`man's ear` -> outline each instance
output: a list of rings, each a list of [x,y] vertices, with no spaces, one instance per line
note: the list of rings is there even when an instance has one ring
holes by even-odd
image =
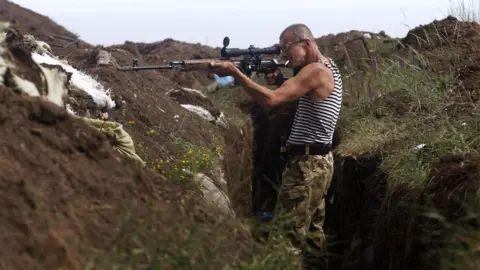
[[[307,40],[306,38],[304,42],[303,45],[304,43],[305,48],[310,48],[312,45],[312,40],[307,38]]]

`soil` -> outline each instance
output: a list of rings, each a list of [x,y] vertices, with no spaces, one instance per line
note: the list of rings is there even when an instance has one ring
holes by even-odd
[[[124,72],[117,71],[115,66],[100,67],[96,66],[96,56],[99,50],[105,50],[111,53],[118,65],[131,65],[133,57],[138,59],[138,65],[159,65],[160,63],[147,62],[141,52],[153,53],[144,49],[138,49],[143,46],[128,42],[122,45],[114,45],[106,47],[74,48],[53,48],[55,55],[67,60],[73,66],[98,79],[106,88],[111,89],[118,104],[118,108],[109,111],[109,119],[123,124],[136,143],[141,143],[150,147],[138,149],[148,162],[163,157],[173,158],[180,149],[172,144],[169,135],[174,134],[188,141],[214,149],[216,145],[212,145],[211,130],[214,130],[222,138],[222,131],[212,124],[204,121],[198,116],[181,107],[179,103],[186,100],[176,101],[174,97],[169,97],[166,93],[171,90],[182,87],[191,87],[202,83],[195,79],[195,74],[173,75],[181,72],[151,70]],[[189,104],[201,106],[208,105],[206,109],[218,116],[219,112],[210,102],[199,99],[189,99]],[[184,46],[179,48],[182,56],[190,54],[195,50]],[[186,83],[176,80],[176,76],[193,80],[193,83]],[[211,82],[206,75],[201,80]],[[155,134],[148,134],[148,130],[156,130]],[[163,46],[161,42],[155,46]],[[154,47],[161,51],[160,47]]]
[[[78,256],[76,244],[92,252],[96,249],[104,249],[115,233],[112,226],[123,208],[137,200],[139,208],[147,208],[150,201],[164,202],[181,200],[182,196],[186,196],[180,188],[159,178],[153,173],[139,169],[114,151],[103,134],[92,129],[79,120],[73,118],[64,110],[52,104],[32,98],[19,96],[9,89],[0,88],[0,120],[2,139],[0,143],[0,165],[1,175],[0,194],[3,199],[1,212],[3,221],[0,225],[1,237],[5,245],[0,250],[1,258],[11,258],[0,263],[2,269],[79,269],[85,262],[86,257]],[[175,210],[166,204],[158,204],[157,213],[161,216],[171,216],[165,212]],[[155,192],[157,185],[161,185],[161,193]]]
[[[150,43],[135,43],[127,40],[123,45],[128,45],[131,53],[138,57],[142,58],[144,62],[138,65],[166,65],[171,61],[179,61],[187,59],[199,59],[218,58],[220,55],[220,48],[214,48],[199,44],[193,44],[175,40],[170,38],[162,41]],[[206,72],[197,71],[191,72],[180,72],[162,71],[164,76],[186,87],[197,88],[207,85],[213,81],[207,77]],[[131,59],[119,65],[131,65]],[[122,46],[114,45],[109,48],[121,48]]]
[[[473,22],[464,22],[458,21],[455,17],[449,16],[443,20],[435,21],[427,25],[422,25],[410,30],[405,38],[401,40],[402,45],[398,47],[407,47],[403,51],[407,50],[411,47],[421,52],[424,57],[428,59],[429,67],[440,74],[450,75],[452,70],[458,70],[456,75],[461,82],[459,89],[464,91],[463,95],[468,94],[474,102],[480,100],[480,91],[477,86],[480,79],[480,65],[478,60],[480,60],[480,24]]]
[[[0,0],[0,19],[3,21],[10,21],[16,28],[25,33],[29,33],[39,38],[39,39],[57,44],[61,46],[68,44],[70,41],[54,37],[54,35],[65,37],[73,39],[77,39],[76,35],[59,25],[49,18],[33,11],[22,7],[19,5],[6,0]],[[83,46],[92,46],[88,44],[81,41]]]
[[[343,72],[353,73],[354,71],[365,70],[369,67],[369,59],[371,54],[370,50],[374,49],[369,45],[367,40],[364,36],[364,34],[369,34],[373,40],[381,38],[386,38],[387,36],[380,34],[355,30],[351,30],[351,31],[339,33],[335,35],[331,34],[317,38],[316,42],[319,47],[322,54],[326,55],[332,58]]]
[[[468,203],[469,199],[475,200],[479,185],[480,160],[478,155],[470,154],[463,156],[448,156],[440,157],[431,166],[430,181],[424,189],[414,189],[409,185],[387,188],[384,174],[376,167],[381,161],[380,157],[364,156],[337,158],[335,175],[328,196],[333,201],[333,205],[327,205],[327,218],[325,227],[332,237],[332,242],[337,243],[332,246],[332,269],[439,269],[439,253],[431,252],[446,247],[446,241],[463,242],[458,230],[445,228],[435,215],[428,217],[418,215],[421,210],[436,210],[455,226],[466,225],[479,229],[478,221],[464,217],[468,211],[475,213],[478,209],[464,209],[465,205],[477,207],[479,201]],[[467,119],[478,113],[471,101],[478,102],[478,85],[480,81],[479,47],[480,25],[475,23],[460,22],[451,16],[446,19],[412,29],[402,41],[404,46],[415,48],[427,61],[423,67],[429,68],[441,75],[450,76],[452,70],[457,70],[458,85],[453,89],[446,111],[452,119]],[[410,110],[401,105],[402,93],[392,92],[374,101],[388,107],[388,111],[399,118]],[[399,54],[405,54],[403,47],[399,45]],[[385,112],[377,111],[377,116],[381,117]],[[369,262],[368,255],[373,256]]]
[[[474,209],[467,209],[463,208],[463,204],[468,205],[472,204],[465,199],[475,198],[477,189],[480,184],[480,156],[466,155],[468,156],[445,156],[439,159],[437,163],[433,166],[431,181],[427,187],[424,194],[430,196],[429,200],[436,208],[442,210],[439,214],[447,218],[448,221],[455,222],[459,218],[468,214],[464,211],[474,211]]]
[[[188,91],[189,90],[173,90],[175,91],[168,92],[168,95],[173,98],[180,104],[195,104],[205,109],[210,112],[215,119],[219,117],[221,113],[219,109],[217,108],[216,107],[208,97],[200,95],[200,94]]]
[[[81,269],[98,251],[108,249],[109,241],[117,235],[118,217],[130,213],[132,222],[146,216],[152,204],[158,222],[139,236],[144,239],[156,239],[156,227],[168,232],[170,225],[187,224],[186,209],[194,213],[203,204],[180,187],[148,170],[141,170],[113,150],[104,136],[50,104],[34,99],[13,94],[10,89],[2,88],[0,92],[0,121],[2,137],[0,151],[0,166],[2,170],[0,189],[4,202],[1,212],[0,236],[6,244],[0,251],[1,269]],[[232,202],[238,214],[245,216],[250,206],[249,186],[252,158],[255,165],[263,168],[267,175],[276,175],[280,134],[288,135],[288,124],[292,117],[290,105],[279,109],[286,113],[262,114],[256,106],[247,104],[242,108],[251,115],[253,124],[223,130],[184,109],[164,93],[178,86],[196,88],[211,82],[202,72],[182,73],[167,71],[118,72],[114,66],[97,67],[96,60],[99,50],[108,50],[119,65],[131,65],[133,58],[138,58],[138,65],[162,65],[171,60],[218,57],[220,49],[168,40],[149,44],[129,42],[112,46],[94,46],[81,41],[78,47],[52,47],[54,54],[69,61],[73,66],[99,79],[104,86],[112,89],[119,106],[109,112],[109,118],[122,124],[135,141],[140,156],[149,164],[157,158],[173,160],[183,153],[181,147],[173,143],[172,138],[178,138],[214,149],[219,142],[224,148],[225,179],[242,179],[229,183]],[[411,30],[402,43],[419,49],[435,61],[432,68],[445,73],[452,68],[447,60],[434,56],[446,51],[454,51],[464,64],[458,66],[463,90],[475,96],[480,70],[476,64],[480,58],[479,26],[448,18]],[[335,188],[331,189],[328,200],[336,199],[335,207],[345,203],[334,215],[329,215],[327,223],[337,226],[341,239],[351,243],[357,224],[361,229],[360,237],[368,238],[370,231],[361,226],[372,223],[372,216],[360,221],[361,213],[371,210],[365,199],[374,196],[382,197],[370,185],[383,177],[375,174],[379,160],[371,157],[337,161]],[[380,208],[385,219],[375,222],[379,226],[375,241],[365,242],[363,247],[374,242],[378,269],[386,269],[392,254],[399,254],[397,269],[410,267],[399,263],[413,250],[405,251],[406,232],[410,227],[411,217],[402,213],[409,213],[408,204],[378,205],[379,198],[375,197],[375,209]],[[69,43],[52,35],[75,36],[46,17],[4,0],[0,0],[0,20],[14,20],[20,32],[31,33],[39,39],[55,43]],[[437,166],[433,172],[438,180],[432,183],[430,193],[444,198],[448,191],[442,186],[464,175],[464,160],[452,159]],[[334,45],[345,43],[359,35],[358,30],[334,36],[321,37],[318,42],[333,50]],[[447,43],[435,39],[426,46],[415,38],[428,30],[437,30],[449,37],[455,37],[455,41]],[[462,189],[456,189],[460,196],[477,178],[462,177]],[[93,105],[87,98],[75,96],[80,104],[76,107],[85,111]],[[388,196],[406,201],[415,199],[399,190]],[[242,235],[227,248],[236,248],[248,238]],[[365,48],[354,42],[360,48],[357,55],[365,55]],[[467,162],[471,172],[478,172],[478,168]],[[270,144],[260,144],[258,138],[267,139]],[[401,115],[405,108],[394,108]],[[260,162],[261,157],[270,157],[266,162]],[[181,210],[174,207],[174,203],[182,205]],[[342,185],[350,185],[347,193]],[[239,185],[242,192],[234,192]],[[196,207],[186,206],[191,201]]]
[[[201,73],[179,75],[172,72],[154,71],[118,72],[114,66],[97,67],[96,58],[100,49],[108,50],[120,65],[130,65],[133,58],[138,58],[139,65],[154,64],[155,54],[163,51],[164,42],[148,46],[134,43],[104,47],[80,42],[79,47],[52,47],[53,53],[77,68],[98,79],[105,87],[111,89],[118,106],[108,112],[109,119],[121,123],[134,140],[137,152],[147,163],[147,168],[142,169],[113,150],[107,138],[69,115],[63,110],[34,98],[22,97],[5,88],[0,89],[0,120],[1,128],[0,165],[2,173],[1,195],[4,199],[0,236],[6,244],[0,251],[0,256],[5,259],[0,264],[1,269],[81,269],[95,256],[111,248],[111,240],[118,236],[119,217],[131,214],[130,229],[141,225],[144,218],[152,213],[158,218],[139,234],[140,240],[162,242],[157,227],[168,234],[170,227],[191,223],[191,214],[199,220],[198,228],[212,229],[210,223],[215,215],[196,194],[190,194],[186,189],[150,170],[155,159],[174,160],[185,153],[181,145],[173,143],[176,138],[215,150],[218,145],[224,148],[225,175],[234,180],[240,170],[249,172],[251,133],[247,125],[242,134],[237,126],[224,130],[184,109],[172,98],[166,95],[167,91],[179,86],[190,87],[212,81]],[[65,42],[48,38],[53,35],[75,36],[47,18],[9,2],[1,0],[0,5],[0,20],[16,20],[16,34],[31,33],[38,39],[51,42]],[[196,46],[179,45],[175,42],[167,44],[176,60],[198,54]],[[249,241],[249,237],[236,227],[221,226],[228,230],[236,228],[231,237],[240,239],[227,242],[223,249],[238,250],[240,246]],[[77,112],[83,114],[95,106],[89,98],[74,90],[70,96],[75,98]],[[232,202],[239,216],[248,210],[249,199],[244,196]],[[216,49],[205,47],[205,53],[215,56]],[[27,47],[18,51],[20,55],[29,51]]]

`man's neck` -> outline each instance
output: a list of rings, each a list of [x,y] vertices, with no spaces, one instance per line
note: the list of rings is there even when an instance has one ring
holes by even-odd
[[[296,67],[294,67],[294,70],[297,70],[297,72],[305,66],[311,63],[313,63],[317,62],[322,59],[326,59],[325,58],[321,53],[320,51],[316,50],[311,53],[311,54],[307,56],[307,60],[305,64],[305,65],[300,66]]]
[[[321,53],[320,51],[316,50],[314,50],[308,58],[308,63],[313,63],[325,58]]]

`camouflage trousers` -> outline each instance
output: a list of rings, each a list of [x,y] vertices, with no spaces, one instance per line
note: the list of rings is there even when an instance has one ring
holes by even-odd
[[[281,213],[285,228],[292,239],[294,245],[303,251],[307,266],[317,259],[319,264],[323,265],[320,269],[326,269],[326,240],[323,228],[325,217],[325,200],[333,175],[333,166],[334,164],[332,151],[325,155],[305,155],[293,156],[288,159],[283,173],[281,186],[278,198],[278,206]],[[307,269],[317,269],[312,266]]]

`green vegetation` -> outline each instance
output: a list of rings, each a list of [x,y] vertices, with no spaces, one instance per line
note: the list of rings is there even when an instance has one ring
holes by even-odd
[[[451,104],[450,100],[451,96],[463,96],[455,88],[457,83],[453,75],[440,77],[429,71],[410,68],[402,68],[396,63],[390,63],[386,62],[378,67],[378,75],[373,85],[373,89],[380,89],[385,92],[371,104],[368,96],[363,96],[358,102],[343,108],[343,113],[339,123],[339,128],[342,134],[342,142],[338,151],[343,155],[383,154],[382,170],[388,172],[391,186],[395,183],[407,184],[412,187],[424,186],[428,180],[431,165],[437,162],[439,158],[449,155],[462,156],[469,154],[480,155],[480,138],[478,132],[480,125],[480,119],[478,113],[478,104],[471,103],[471,115],[454,113],[455,107],[464,104]]]
[[[127,209],[118,229],[117,234],[109,245],[105,255],[92,258],[87,269],[192,269],[239,269],[243,270],[278,269],[297,270],[300,262],[296,251],[282,235],[272,237],[268,245],[248,241],[250,234],[247,227],[242,227],[239,222],[226,220],[218,217],[198,220],[207,216],[200,214],[192,215],[190,222],[186,223],[183,221],[181,226],[163,227],[156,223],[160,219],[170,218],[169,223],[175,224],[174,217],[161,217],[149,215],[143,220],[129,218],[131,214]],[[199,222],[207,223],[208,227],[199,225]],[[196,206],[186,205],[191,209]],[[149,209],[148,213],[154,212]]]
[[[427,53],[415,51],[416,59],[402,66],[398,60],[378,59],[376,70],[365,74],[365,78],[371,78],[371,93],[363,87],[351,88],[345,95],[346,100],[339,123],[341,142],[338,153],[343,156],[374,156],[381,161],[380,172],[386,174],[387,190],[382,202],[379,225],[387,227],[375,232],[376,237],[389,239],[395,234],[408,236],[390,247],[398,258],[414,256],[420,256],[431,265],[437,265],[441,269],[477,269],[480,241],[480,218],[478,214],[480,170],[480,103],[474,99],[475,92],[462,87],[456,67],[461,66],[462,52],[454,43],[444,39],[442,47]],[[475,16],[464,5],[459,18],[470,20]],[[358,76],[346,80],[345,85],[359,85]],[[413,254],[420,246],[429,250],[424,255]],[[390,258],[391,266],[397,260]],[[397,266],[393,269],[403,269]],[[457,16],[459,11],[452,15]]]
[[[359,202],[346,194],[351,191],[363,199],[378,196],[379,207],[368,205],[351,209],[338,207],[339,215],[376,216],[375,224],[356,224],[364,221],[347,217],[339,222],[346,230],[372,237],[378,269],[477,269],[480,262],[480,103],[475,97],[476,86],[480,81],[480,68],[476,65],[467,72],[463,69],[480,58],[469,58],[479,50],[468,50],[471,43],[456,44],[465,37],[452,41],[442,37],[443,31],[434,27],[420,29],[423,42],[430,46],[411,48],[399,45],[401,40],[385,38],[373,39],[366,45],[376,60],[361,59],[355,67],[367,68],[344,73],[344,103],[338,125],[339,145],[335,151],[338,167],[350,169],[341,180],[340,200]],[[155,125],[153,120],[164,115],[148,117],[140,113],[137,121],[145,126],[135,131],[136,152],[144,159],[150,172],[137,172],[139,180],[134,183],[128,175],[124,180],[129,189],[121,194],[116,186],[98,190],[89,182],[75,184],[79,191],[88,191],[78,204],[68,205],[67,200],[75,200],[67,192],[51,203],[53,216],[64,216],[76,222],[86,213],[110,211],[115,214],[94,216],[90,221],[93,231],[79,224],[76,232],[64,230],[64,224],[46,216],[34,217],[47,209],[40,201],[27,212],[11,206],[13,212],[25,218],[15,222],[28,243],[22,243],[19,250],[24,249],[41,264],[57,260],[75,264],[78,256],[89,259],[85,269],[273,269],[299,269],[300,260],[299,251],[292,247],[282,228],[282,217],[278,212],[270,227],[255,223],[244,215],[250,200],[252,120],[249,114],[250,99],[237,87],[219,90],[209,94],[216,106],[227,115],[231,128],[222,129],[187,112],[185,118],[191,120],[184,125],[181,120],[172,130],[162,130],[172,122],[169,114],[163,120],[164,125]],[[200,173],[215,175],[221,166],[229,187],[226,192],[238,213],[235,220],[202,200],[202,192],[194,184],[194,176]],[[479,20],[477,1],[452,4],[450,14],[466,21]],[[367,158],[380,162],[374,174],[360,179],[359,162]],[[28,201],[44,195],[21,182],[13,185]],[[46,238],[39,234],[44,219],[59,231]],[[60,206],[84,205],[84,212],[73,212]],[[112,201],[102,201],[93,196],[111,193]],[[267,231],[271,234],[267,243],[260,235]],[[357,261],[365,249],[367,243],[354,256]],[[423,263],[429,267],[405,266],[403,260],[416,266]],[[72,239],[73,245],[64,244],[65,239]],[[79,250],[68,250],[78,242]],[[49,256],[45,255],[37,247],[44,247]],[[111,177],[108,172],[99,179],[103,180]],[[342,167],[347,160],[355,165]],[[468,79],[475,89],[466,86]],[[137,127],[131,119],[127,125]],[[347,250],[354,241],[341,248]],[[155,110],[147,107],[138,110]],[[337,240],[333,236],[330,245]]]
[[[402,243],[391,243],[389,256],[409,259],[420,246],[428,249],[421,261],[430,259],[433,265],[437,262],[440,269],[475,269],[478,264],[480,240],[480,217],[478,210],[480,147],[480,105],[472,99],[471,93],[461,88],[456,70],[441,73],[431,67],[439,63],[429,63],[430,55],[422,55],[418,52],[410,53],[417,56],[414,61],[402,64],[397,53],[398,39],[388,43],[382,38],[369,45],[377,54],[376,69],[349,76],[344,75],[345,99],[338,125],[341,142],[337,150],[339,157],[374,157],[381,161],[379,172],[386,175],[386,193],[383,197],[379,218],[379,228],[372,234],[387,243],[397,234],[402,235]],[[149,217],[144,220],[131,220],[127,211],[117,236],[110,246],[107,256],[93,260],[91,264],[92,269],[100,265],[107,265],[114,269],[298,269],[299,257],[282,232],[275,232],[266,244],[253,241],[249,231],[263,230],[247,220],[242,217],[234,221],[208,217],[195,213],[190,223],[171,228],[159,227],[152,221],[159,217]],[[161,175],[175,181],[188,182],[195,173],[207,171],[221,162],[220,155],[244,155],[232,150],[226,152],[220,147],[213,149],[176,138],[173,142],[183,151],[174,158],[157,159],[150,165]],[[241,89],[235,88],[217,91],[210,94],[213,101],[224,112],[237,128],[250,123],[249,117],[238,105],[249,100]],[[465,20],[477,20],[476,13],[472,13],[463,4],[451,14]],[[243,179],[246,172],[238,172],[239,177],[229,177],[229,186],[236,185],[236,181],[250,181]],[[455,51],[451,51],[444,58],[451,62],[455,60]],[[208,228],[198,225],[199,218],[208,224]],[[390,259],[392,269],[396,269],[394,259]],[[138,145],[137,150],[142,153],[144,145]],[[231,162],[246,162],[241,157]],[[178,207],[180,212],[190,207]],[[173,207],[184,202],[173,202]]]
[[[375,68],[354,74],[344,74],[344,103],[338,129],[341,142],[336,152],[342,157],[374,157],[382,162],[376,172],[386,174],[386,192],[382,198],[377,228],[372,233],[382,242],[389,245],[390,269],[403,269],[398,262],[403,258],[412,260],[419,255],[421,261],[445,269],[474,269],[478,263],[480,240],[480,216],[478,212],[478,201],[480,174],[480,104],[474,100],[474,92],[464,89],[460,81],[457,67],[461,66],[462,52],[454,43],[444,38],[441,46],[434,51],[424,52],[399,45],[400,39],[391,41],[375,40],[369,45],[377,55]],[[214,94],[215,100],[228,100],[223,98],[224,93],[218,92]],[[425,33],[438,38],[443,35],[438,33]],[[473,15],[462,16],[458,18],[470,20]],[[394,239],[395,235],[404,235],[400,241]],[[428,249],[425,253],[419,252],[423,248]],[[432,41],[431,47],[439,46]],[[234,88],[237,101],[239,95]],[[458,11],[451,14],[458,17]]]

